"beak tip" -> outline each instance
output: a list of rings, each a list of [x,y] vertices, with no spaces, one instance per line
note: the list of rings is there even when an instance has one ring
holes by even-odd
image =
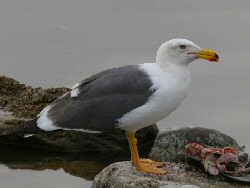
[[[219,62],[219,57],[217,53],[215,53],[215,61],[218,62]]]
[[[215,57],[218,61],[219,59],[219,57],[217,53],[215,53]]]

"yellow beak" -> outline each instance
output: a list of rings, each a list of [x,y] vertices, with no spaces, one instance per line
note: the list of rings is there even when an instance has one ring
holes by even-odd
[[[214,50],[202,48],[200,52],[191,52],[187,54],[196,54],[198,58],[205,59],[209,61],[212,61],[219,62],[219,57]]]

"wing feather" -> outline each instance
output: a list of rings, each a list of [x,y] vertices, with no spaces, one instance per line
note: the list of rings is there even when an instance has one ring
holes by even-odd
[[[74,129],[84,129],[96,131],[110,131],[116,127],[116,120],[120,118],[125,114],[130,111],[146,103],[148,99],[154,92],[150,89],[152,83],[148,75],[142,71],[135,65],[128,66],[117,68],[107,70],[86,79],[79,83],[77,87],[78,91],[78,97],[71,97],[71,94],[69,93],[55,101],[52,107],[48,112],[48,116],[56,126],[63,128]]]

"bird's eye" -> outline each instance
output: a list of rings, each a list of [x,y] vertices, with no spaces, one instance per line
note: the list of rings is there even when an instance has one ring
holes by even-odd
[[[186,46],[185,45],[181,45],[178,47],[182,50],[186,49]]]

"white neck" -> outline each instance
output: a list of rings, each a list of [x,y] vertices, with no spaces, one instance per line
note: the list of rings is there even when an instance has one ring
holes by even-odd
[[[174,62],[168,63],[170,62],[166,59],[164,59],[166,61],[163,61],[163,59],[158,59],[157,59],[156,63],[160,68],[162,70],[173,78],[177,79],[181,81],[190,80],[190,74],[189,70],[187,66],[187,64],[173,63]]]

